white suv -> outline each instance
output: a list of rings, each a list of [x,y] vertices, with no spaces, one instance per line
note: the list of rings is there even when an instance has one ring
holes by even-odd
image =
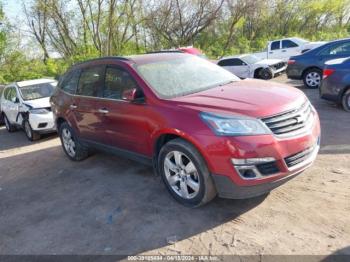
[[[6,86],[2,93],[0,103],[1,113],[4,119],[6,128],[9,132],[13,132],[18,128],[23,128],[28,139],[32,141],[39,139],[41,134],[55,132],[56,130],[49,100],[55,89],[57,84],[57,81],[50,79],[39,79],[33,80],[12,83]]]

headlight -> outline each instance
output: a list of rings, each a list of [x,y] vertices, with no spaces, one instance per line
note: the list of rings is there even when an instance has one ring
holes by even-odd
[[[50,112],[46,109],[44,108],[41,108],[37,109],[30,109],[29,112],[33,114],[47,114]]]
[[[205,113],[204,112],[200,113],[201,117],[216,134],[222,136],[237,136],[254,135],[271,134],[270,130],[258,119],[240,116],[236,116],[222,115],[211,113]]]

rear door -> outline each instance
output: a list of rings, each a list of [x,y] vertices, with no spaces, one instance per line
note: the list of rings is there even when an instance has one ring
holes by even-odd
[[[81,71],[77,89],[76,94],[72,99],[70,107],[73,113],[74,121],[75,125],[80,137],[83,139],[97,142],[101,142],[102,138],[96,135],[98,130],[99,124],[98,112],[96,108],[96,103],[101,95],[104,78],[105,65],[95,65],[94,66],[84,67]]]
[[[268,54],[268,59],[272,59],[274,58],[281,59],[282,54],[281,49],[281,42],[282,41],[279,40],[271,42],[269,47]]]
[[[287,39],[282,41],[281,58],[279,59],[286,60],[287,60],[292,56],[300,54],[301,50],[300,46],[295,42],[291,40]]]

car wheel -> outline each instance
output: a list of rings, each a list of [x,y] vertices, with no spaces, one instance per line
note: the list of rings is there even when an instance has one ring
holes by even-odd
[[[216,196],[216,190],[208,169],[206,164],[203,158],[196,148],[188,142],[181,139],[174,139],[164,145],[161,150],[158,157],[158,169],[167,188],[170,193],[177,201],[186,206],[191,207],[197,207],[205,204],[211,200]]]
[[[350,89],[348,89],[344,94],[342,98],[342,105],[345,111],[350,112]]]
[[[268,80],[272,79],[274,75],[271,69],[269,68],[264,68],[260,70],[258,76],[259,74],[259,78],[264,80]]]
[[[15,126],[10,123],[6,115],[4,115],[4,118],[5,126],[8,132],[14,132],[16,130]]]
[[[33,131],[30,124],[28,120],[25,120],[23,123],[23,128],[27,137],[30,141],[35,141],[39,139],[40,139],[40,134],[36,133],[38,132]]]
[[[304,85],[308,88],[315,89],[313,88],[317,88],[320,86],[322,78],[322,72],[320,69],[316,69],[310,69],[305,72],[303,78]]]
[[[88,148],[84,146],[79,142],[72,129],[68,124],[69,123],[65,122],[60,125],[59,132],[59,134],[61,141],[63,149],[66,154],[71,160],[75,161],[79,161],[83,160],[88,157],[89,153]]]

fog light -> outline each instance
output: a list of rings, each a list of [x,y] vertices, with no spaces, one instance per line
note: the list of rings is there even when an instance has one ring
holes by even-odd
[[[275,158],[271,157],[266,157],[264,158],[258,158],[238,159],[232,158],[231,161],[238,174],[244,179],[246,180],[263,178],[267,175],[273,175],[271,174],[263,174],[259,171],[258,166],[261,165],[265,164],[270,165],[267,163],[272,163],[276,162]]]
[[[231,161],[234,165],[256,165],[258,164],[271,162],[275,161],[275,158],[271,157],[268,157],[264,158],[256,158],[238,159],[232,158]]]

